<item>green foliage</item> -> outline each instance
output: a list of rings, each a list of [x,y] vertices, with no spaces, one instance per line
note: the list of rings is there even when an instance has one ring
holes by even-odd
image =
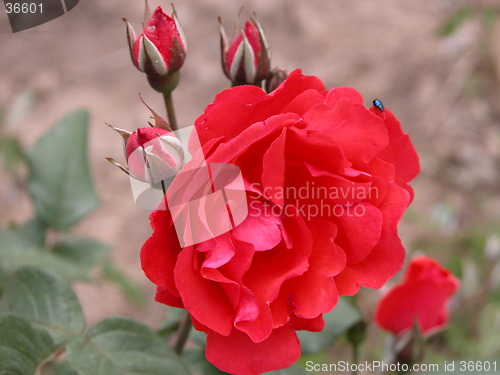
[[[444,37],[449,36],[455,33],[460,27],[471,15],[470,9],[466,7],[460,8],[447,19],[439,29],[439,34]]]
[[[40,247],[33,245],[30,239],[26,238],[12,230],[0,230],[0,247],[1,251],[0,260],[0,265],[7,271],[12,272],[21,267],[28,266],[37,266],[56,273],[69,280],[76,280],[89,279],[88,270],[76,263],[74,263]]]
[[[228,373],[221,371],[214,366],[206,360],[204,350],[202,349],[187,349],[182,353],[182,357],[183,362],[187,364],[192,375],[223,375]]]
[[[340,299],[336,307],[329,314],[324,314],[325,328],[320,332],[299,331],[298,334],[303,354],[310,354],[319,352],[332,344],[337,338],[345,333],[348,329],[361,320],[361,317],[357,309],[356,309],[343,299]]]
[[[494,29],[497,18],[497,14],[495,10],[491,7],[486,6],[482,11],[483,22],[490,31]]]
[[[11,136],[4,136],[0,138],[0,155],[3,159],[4,167],[9,174],[14,176],[19,166],[25,159],[25,154],[22,146],[18,138]]]
[[[0,316],[0,346],[0,374],[5,375],[29,375],[34,374],[40,363],[55,350],[55,346],[50,337],[46,332],[38,330],[32,326],[29,322],[21,317],[10,314]]]
[[[65,362],[58,363],[54,368],[52,372],[52,375],[80,375],[67,361],[63,361]]]
[[[26,157],[25,152],[20,141],[16,136],[10,135],[6,129],[8,125],[12,126],[20,122],[33,105],[34,99],[34,94],[30,91],[24,91],[15,98],[9,109],[0,108],[0,160],[3,160],[3,166],[8,173],[17,179],[19,179],[19,168],[25,161]]]
[[[37,215],[35,217],[29,220],[20,227],[18,231],[19,234],[22,238],[30,240],[32,244],[38,247],[44,247],[46,240],[47,228],[44,222]]]
[[[133,374],[164,375],[186,375],[190,373],[173,351],[167,345],[163,340],[146,326],[131,320],[119,318],[109,318],[92,327],[86,334],[71,341],[67,347],[68,362],[81,375],[124,375]]]
[[[52,129],[42,137],[28,154],[29,170],[29,188],[38,214],[49,227],[58,230],[66,230],[93,210],[98,205],[98,199],[92,184],[87,158],[87,150],[86,146],[89,116],[86,111],[81,110],[70,113],[66,116]]]
[[[161,336],[168,340],[169,337],[176,332],[179,326],[179,322],[183,315],[185,310],[180,308],[167,307],[166,317],[161,328],[156,332]],[[206,336],[202,332],[198,341],[194,340],[195,342],[199,343],[200,346],[204,347]],[[195,335],[191,335],[192,340]]]
[[[18,269],[10,278],[5,288],[3,296],[0,302],[0,314],[10,312],[31,322],[36,327],[45,329],[49,333],[56,344],[60,344],[73,336],[82,332],[85,325],[83,314],[79,301],[70,286],[59,276],[37,268],[27,267]]]
[[[127,319],[109,319],[99,323],[86,333],[82,308],[69,282],[80,280],[91,280],[91,273],[96,265],[101,265],[105,276],[120,285],[127,295],[136,301],[143,302],[144,298],[140,290],[105,258],[109,247],[94,239],[78,237],[67,233],[68,229],[94,209],[98,202],[90,177],[87,153],[88,114],[83,111],[76,111],[63,118],[56,126],[41,137],[32,150],[27,153],[29,172],[28,184],[36,211],[34,217],[21,225],[12,224],[8,227],[0,230],[0,374],[29,375],[47,373],[58,375],[141,374],[188,374],[187,370],[162,338],[143,325]],[[6,117],[10,123],[19,120],[28,103],[24,97]],[[7,138],[13,144],[21,146],[16,138]],[[1,138],[5,159],[5,137]],[[66,352],[65,359],[61,362],[59,355]]]
[[[67,281],[59,276],[41,269],[26,267],[14,272],[7,284],[0,302],[0,347],[0,374],[32,375],[36,369],[41,369],[44,365],[53,366],[52,360],[64,351],[66,355],[66,361],[55,365],[52,374],[79,375],[124,375],[128,374],[189,375],[189,371],[163,339],[146,326],[133,320],[118,318],[109,318],[100,322],[84,333],[84,318],[79,301]]]
[[[77,237],[73,236],[68,236],[55,245],[52,250],[54,255],[58,256],[58,257],[76,265],[84,272],[87,277],[89,277],[91,271],[95,265],[102,264],[105,259],[105,257],[109,250],[110,247],[94,239]]]

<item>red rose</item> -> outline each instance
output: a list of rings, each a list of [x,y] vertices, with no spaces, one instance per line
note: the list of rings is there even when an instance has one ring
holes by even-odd
[[[389,110],[365,109],[360,93],[350,88],[337,88],[327,91],[319,79],[296,70],[270,95],[255,86],[240,86],[221,92],[197,120],[195,125],[207,163],[232,163],[240,168],[247,192],[248,217],[230,232],[196,245],[180,248],[169,211],[156,211],[150,216],[154,233],[144,244],[141,254],[142,266],[146,274],[157,286],[157,300],[170,305],[187,308],[196,328],[207,333],[206,358],[223,371],[238,374],[256,374],[289,366],[300,357],[300,345],[294,330],[320,331],[324,325],[322,315],[335,307],[339,295],[353,295],[361,286],[379,288],[402,267],[405,253],[397,234],[397,225],[412,197],[412,189],[406,184],[419,173],[418,158],[407,135],[403,133],[399,123]]]
[[[375,316],[376,321],[380,327],[395,334],[399,334],[412,328],[415,322],[424,334],[436,329],[442,328],[446,323],[448,319],[447,303],[459,286],[459,281],[447,270],[440,266],[438,262],[433,259],[425,257],[413,258],[408,267],[404,279],[401,283],[393,288],[380,300]]]

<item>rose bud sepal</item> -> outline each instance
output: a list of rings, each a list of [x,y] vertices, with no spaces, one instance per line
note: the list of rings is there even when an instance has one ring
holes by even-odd
[[[106,123],[106,125],[107,125],[112,129],[119,135],[123,142],[123,143],[124,148],[129,138],[132,133],[128,131],[114,126]]]

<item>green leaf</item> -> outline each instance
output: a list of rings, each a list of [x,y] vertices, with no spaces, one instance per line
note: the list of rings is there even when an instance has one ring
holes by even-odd
[[[161,328],[157,332],[157,334],[166,339],[176,332],[179,326],[179,323],[186,310],[181,308],[169,307],[166,310],[166,317],[163,323]]]
[[[39,247],[43,247],[46,241],[46,234],[47,228],[44,222],[38,217],[34,217],[25,223],[19,228],[19,234],[24,238],[29,239],[32,244]]]
[[[10,136],[7,136],[0,138],[0,150],[3,157],[4,166],[7,172],[11,174],[15,174],[20,163],[25,160],[25,154],[22,146],[18,138]]]
[[[109,318],[100,322],[89,330],[85,336],[74,339],[68,344],[67,351],[68,361],[80,375],[171,375],[189,375],[189,371],[176,355],[159,336],[146,326],[135,321],[121,318]]]
[[[460,27],[471,15],[470,8],[465,7],[460,8],[448,18],[445,22],[439,29],[439,34],[444,37],[449,36],[456,32]]]
[[[38,214],[46,222],[49,227],[59,230],[65,230],[95,209],[98,203],[98,199],[93,187],[91,180],[86,149],[88,124],[89,119],[86,111],[81,110],[70,113],[40,139],[28,155],[30,173],[29,180],[29,188]]]
[[[39,364],[55,350],[55,346],[50,337],[46,332],[37,330],[26,320],[18,316],[10,314],[0,316],[0,374],[5,375],[32,375]]]
[[[51,375],[81,375],[66,361],[56,364],[52,372],[51,371]]]
[[[34,325],[47,330],[54,340],[58,344],[83,331],[85,326],[83,314],[79,301],[70,286],[65,280],[56,275],[43,270],[32,267],[20,268],[13,274],[6,286],[0,304],[0,313],[9,312],[14,313],[28,320]]]
[[[496,23],[497,13],[494,8],[487,6],[483,9],[482,15],[483,17],[483,21],[487,28],[490,33],[495,27]]]
[[[340,299],[336,307],[329,313],[323,315],[325,322],[325,328],[320,332],[316,332],[302,331],[298,332],[298,336],[301,343],[302,353],[305,354],[309,354],[316,353],[331,345],[337,338],[343,334],[352,326],[361,320],[361,317],[358,311],[343,299]]]
[[[5,286],[7,283],[10,276],[10,273],[4,268],[0,262],[0,300],[2,296]]]
[[[203,348],[205,348],[207,335],[205,332],[199,331],[195,329],[194,328],[190,334],[189,339],[189,340],[194,343],[198,345]]]
[[[205,358],[204,350],[200,349],[185,349],[182,354],[182,358],[183,362],[187,364],[192,375],[221,375],[228,374],[218,369],[209,362]]]
[[[0,230],[0,266],[9,271],[14,271],[19,268],[25,266],[34,266],[46,269],[54,272],[69,280],[81,280],[88,279],[85,269],[76,264],[70,262],[42,248],[34,246],[28,238],[24,238],[19,234],[11,230]]]
[[[72,236],[64,239],[55,245],[53,249],[54,254],[70,262],[74,263],[84,269],[85,269],[88,274],[94,266],[102,261],[109,250],[109,247],[101,242],[90,238],[81,238]]]

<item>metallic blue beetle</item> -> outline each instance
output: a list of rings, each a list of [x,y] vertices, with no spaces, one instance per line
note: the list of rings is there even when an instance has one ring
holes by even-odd
[[[381,111],[383,112],[384,110],[385,109],[383,104],[381,100],[377,99],[374,99],[373,102],[373,106],[377,108]]]

